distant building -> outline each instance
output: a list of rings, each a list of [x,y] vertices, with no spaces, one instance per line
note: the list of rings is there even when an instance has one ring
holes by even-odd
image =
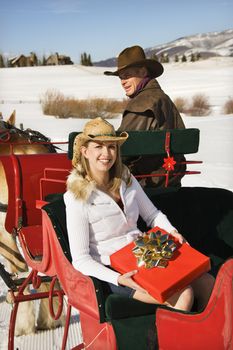
[[[19,67],[34,66],[38,65],[37,55],[36,57],[35,53],[31,52],[29,57],[22,54],[13,58],[9,59],[9,63],[11,67]]]
[[[69,56],[61,55],[60,55],[57,53],[51,55],[46,59],[45,60],[45,64],[48,65],[69,65],[73,64]]]
[[[8,63],[9,67],[19,67],[36,66],[38,65],[38,61],[37,57],[35,53],[31,52],[29,57],[22,54],[18,56],[12,58],[8,60]],[[60,55],[56,53],[51,55],[47,58],[44,58],[43,65],[69,65],[73,64],[69,56],[64,55]]]
[[[17,56],[13,58],[9,59],[10,66],[13,67],[25,67],[27,65],[27,61],[26,56],[22,55],[18,56]]]

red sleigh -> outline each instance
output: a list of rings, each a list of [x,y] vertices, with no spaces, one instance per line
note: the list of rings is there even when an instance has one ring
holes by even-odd
[[[66,323],[63,341],[60,348],[65,349],[72,307],[79,309],[83,343],[77,345],[74,349],[112,350],[117,349],[162,349],[166,350],[191,349],[232,349],[233,286],[233,253],[232,229],[233,219],[233,193],[224,189],[202,188],[189,188],[183,187],[175,191],[165,189],[159,193],[150,190],[150,197],[194,247],[210,257],[212,262],[212,273],[217,276],[213,291],[207,306],[203,311],[186,313],[172,310],[162,305],[149,305],[109,293],[105,284],[98,280],[83,275],[72,267],[66,228],[65,210],[63,196],[67,174],[71,168],[72,145],[75,134],[70,136],[70,145],[68,154],[20,155],[1,156],[7,178],[9,193],[9,204],[6,223],[8,231],[18,234],[27,263],[32,269],[30,275],[18,288],[18,294],[14,296],[14,304],[9,331],[9,349],[14,349],[14,325],[19,303],[31,299],[48,297],[52,301],[54,294],[60,298],[61,306],[57,313],[50,307],[54,317],[58,318],[61,312],[63,295],[67,297],[68,305]],[[148,132],[146,133],[133,133],[122,150],[124,155],[147,154],[160,154],[162,149],[166,156],[167,149],[163,146],[168,144],[166,132]],[[194,153],[198,150],[199,132],[195,129],[170,132],[169,139],[169,156],[178,153]],[[29,283],[39,284],[41,278],[37,273],[42,273],[51,280],[51,291],[46,294],[32,294],[28,296],[24,294],[24,287]],[[56,278],[61,282],[62,290],[53,289]],[[148,142],[149,136],[151,147],[144,147]],[[157,144],[161,138],[161,144]]]

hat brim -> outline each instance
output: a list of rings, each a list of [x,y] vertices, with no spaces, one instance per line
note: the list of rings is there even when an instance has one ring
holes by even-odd
[[[118,143],[122,144],[126,141],[128,137],[128,133],[126,132],[122,132],[119,136],[99,135],[97,136],[93,135],[89,135],[85,138],[87,138],[87,140],[101,142],[120,142]]]
[[[129,135],[128,134],[127,132],[122,132],[118,135],[96,135],[86,135],[82,133],[76,136],[75,142],[77,143],[79,141],[80,143],[84,143],[86,141],[112,142],[118,142],[121,144],[122,144],[127,140]]]
[[[162,75],[164,70],[164,69],[161,63],[155,60],[151,59],[143,59],[145,60],[138,61],[131,64],[120,67],[115,71],[114,72],[110,71],[105,71],[104,74],[108,76],[119,76],[119,72],[124,69],[127,68],[132,67],[136,67],[141,65],[145,65],[148,69],[151,77],[156,78]]]

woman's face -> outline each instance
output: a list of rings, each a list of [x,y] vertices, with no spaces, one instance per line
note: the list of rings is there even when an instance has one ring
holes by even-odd
[[[82,146],[81,151],[84,157],[88,160],[91,173],[94,178],[96,174],[102,173],[104,172],[108,172],[114,164],[116,160],[117,156],[117,146],[116,142],[109,141],[105,142],[97,142],[91,141],[86,145],[88,146]]]
[[[119,73],[119,77],[121,81],[121,84],[124,90],[125,90],[126,96],[132,96],[135,92],[139,83],[147,76],[147,71],[145,67],[127,67],[129,68],[122,69]]]

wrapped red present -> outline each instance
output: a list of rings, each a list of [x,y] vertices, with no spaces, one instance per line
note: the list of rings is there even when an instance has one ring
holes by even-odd
[[[145,289],[157,300],[162,303],[176,292],[183,289],[195,279],[205,272],[210,271],[210,259],[187,244],[181,244],[165,231],[158,227],[155,227],[144,236],[129,244],[110,256],[111,265],[114,269],[122,274],[135,270],[139,271],[132,277],[139,285]]]

